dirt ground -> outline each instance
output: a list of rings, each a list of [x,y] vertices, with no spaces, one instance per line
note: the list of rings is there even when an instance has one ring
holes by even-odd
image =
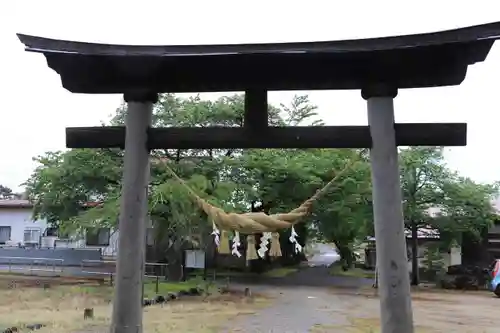
[[[281,332],[294,333],[315,332],[380,333],[379,310],[379,299],[372,287],[373,280],[359,277],[332,275],[329,267],[313,267],[299,270],[297,273],[276,281],[263,281],[253,284],[259,291],[279,294],[273,304],[256,314],[238,318],[225,332]],[[469,332],[480,333],[500,332],[500,298],[495,297],[493,293],[486,291],[449,291],[424,286],[412,290],[414,321],[417,333],[436,333],[446,332],[465,333]],[[248,286],[253,282],[245,281]]]
[[[272,305],[251,315],[240,317],[222,332],[237,332],[256,333],[273,332],[304,333],[308,332],[317,333],[333,332],[338,333],[380,333],[379,310],[379,299],[372,288],[354,289],[329,289],[313,287],[291,288],[287,287],[279,289],[273,286],[273,292],[282,295],[274,300]],[[500,317],[498,309],[500,305],[500,300],[488,292],[462,292],[435,290],[413,291],[413,305],[416,333],[440,333],[444,332],[459,333],[491,333],[500,331]]]
[[[241,294],[216,295],[206,298],[197,297],[186,301],[175,301],[163,306],[155,305],[144,309],[144,332],[153,333],[186,332],[241,332],[322,333],[326,332],[379,333],[379,300],[374,289],[367,287],[357,289],[347,288],[292,287],[262,286],[251,288],[253,297],[245,297]],[[28,332],[27,325],[44,324],[43,328],[36,331],[42,333],[107,333],[110,318],[112,290],[109,286],[73,279],[25,278],[0,276],[0,330],[14,326],[19,328],[19,332]],[[461,332],[487,333],[499,332],[500,318],[498,310],[500,299],[489,292],[462,292],[426,289],[413,291],[413,304],[416,333]],[[84,308],[94,308],[95,319],[83,320]],[[234,286],[237,291],[243,286]]]
[[[19,332],[31,332],[28,326],[40,324],[45,326],[35,332],[44,333],[108,333],[111,309],[112,290],[109,286],[82,280],[8,276],[0,276],[0,332],[11,327],[16,327]],[[232,293],[205,297],[191,297],[185,300],[172,301],[164,305],[149,306],[144,309],[144,331],[149,333],[192,332],[218,332],[220,327],[236,316],[251,314],[267,304],[268,300],[258,296],[246,297],[242,294]],[[95,317],[91,320],[83,320],[83,312],[85,308],[93,308]]]
[[[496,297],[492,293],[483,291],[477,292],[468,291],[464,292],[456,291],[428,290],[430,291],[414,291],[412,301],[414,313],[414,320],[417,333],[430,333],[447,332],[466,333],[470,332],[481,333],[500,332],[500,299]],[[341,313],[347,317],[348,324],[340,327],[323,327],[319,325],[311,332],[331,332],[374,333],[379,332],[379,300],[372,289],[359,292],[332,291],[344,305]]]

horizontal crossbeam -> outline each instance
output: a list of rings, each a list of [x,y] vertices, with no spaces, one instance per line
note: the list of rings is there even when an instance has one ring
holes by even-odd
[[[260,130],[237,127],[215,127],[153,128],[149,129],[148,145],[150,149],[185,149],[262,148],[371,148],[371,138],[368,126],[325,126],[309,127],[270,127]],[[396,142],[397,146],[466,146],[466,123],[406,123],[404,124],[395,124]],[[125,140],[125,127],[119,126],[115,127],[71,127],[66,129],[66,147],[71,148],[123,148]]]

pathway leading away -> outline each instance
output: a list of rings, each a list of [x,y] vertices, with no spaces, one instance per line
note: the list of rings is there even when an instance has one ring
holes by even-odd
[[[301,271],[291,276],[281,279],[281,284],[275,279],[263,279],[252,285],[247,282],[242,286],[248,286],[256,293],[262,292],[275,297],[271,306],[249,316],[240,317],[228,324],[227,328],[221,332],[227,333],[234,332],[264,333],[268,332],[291,333],[320,333],[371,332],[379,326],[380,303],[375,290],[370,287],[373,281],[369,279],[330,276],[327,269],[322,267],[313,267]],[[497,311],[499,299],[490,292],[484,291],[469,292],[421,288],[412,292],[412,301],[416,332],[427,332],[432,333],[445,332],[466,333],[475,332],[488,333],[499,332],[500,318]]]
[[[270,307],[263,309],[252,315],[239,318],[229,326],[225,332],[254,332],[307,333],[315,326],[330,327],[345,327],[348,323],[348,318],[344,313],[345,306],[342,297],[331,292],[334,287],[341,288],[346,288],[351,290],[371,285],[372,281],[368,279],[337,277],[329,275],[327,267],[310,267],[284,278],[264,278],[257,281],[248,281],[240,286],[249,286],[253,292],[265,293],[274,298],[273,303]]]
[[[289,287],[287,288],[280,288],[275,291],[281,294],[271,307],[265,308],[250,316],[240,317],[228,327],[226,333],[233,332],[264,333],[264,332],[295,333],[304,333],[308,332],[315,326],[320,325],[329,327],[334,326],[342,327],[348,324],[347,317],[341,313],[342,303],[339,298],[332,295],[325,295],[325,292],[317,288],[310,287],[294,288]]]

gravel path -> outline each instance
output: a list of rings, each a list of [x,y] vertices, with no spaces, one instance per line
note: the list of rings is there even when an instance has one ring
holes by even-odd
[[[288,333],[328,332],[345,333],[352,329],[356,332],[372,332],[373,327],[379,327],[379,299],[373,289],[368,286],[373,281],[363,279],[334,277],[327,275],[325,269],[317,267],[307,269],[289,277],[282,279],[280,284],[277,280],[270,280],[266,286],[265,281],[258,281],[257,285],[245,284],[253,291],[267,293],[275,297],[271,306],[252,315],[237,318],[234,322],[229,323],[223,333],[238,332],[261,333],[271,332]],[[499,300],[487,291],[470,292],[428,289],[423,288],[412,292],[412,301],[416,331],[433,333],[444,332],[467,333],[473,332],[482,333],[499,332],[500,320],[498,313]]]
[[[348,319],[343,310],[344,305],[341,297],[328,291],[328,287],[337,287],[353,289],[372,284],[371,280],[365,279],[334,277],[328,274],[328,268],[314,267],[302,270],[286,278],[264,278],[243,284],[242,287],[247,286],[254,292],[263,292],[274,298],[272,306],[259,311],[253,315],[239,318],[228,326],[224,333],[236,332],[263,333],[269,332],[292,333],[307,333],[315,326],[342,327],[348,324]]]
[[[282,294],[274,302],[272,306],[262,310],[252,315],[239,318],[226,329],[225,333],[236,332],[261,333],[269,332],[290,333],[305,333],[310,331],[315,325],[336,326],[343,326],[348,324],[347,317],[341,314],[342,303],[339,298],[332,295],[325,294],[325,292],[317,288],[304,287],[302,288],[280,288],[274,292]]]

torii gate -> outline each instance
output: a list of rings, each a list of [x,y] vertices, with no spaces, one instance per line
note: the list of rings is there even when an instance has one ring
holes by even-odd
[[[413,333],[413,323],[398,167],[397,145],[466,146],[466,124],[394,124],[393,100],[399,89],[459,85],[465,78],[468,66],[485,60],[495,40],[500,38],[500,22],[434,33],[369,39],[322,42],[267,44],[169,46],[135,46],[95,44],[57,40],[18,34],[27,51],[43,53],[50,67],[60,74],[63,87],[74,93],[101,94],[121,93],[128,105],[125,127],[66,128],[67,148],[94,148],[117,147],[125,148],[125,161],[119,227],[119,251],[111,333],[142,333],[142,305],[141,292],[144,264],[146,204],[149,173],[149,150],[164,148],[371,148],[371,156],[377,261],[380,272],[380,292],[382,333]],[[358,89],[367,101],[369,126],[268,127],[267,91],[272,90],[310,90],[315,89]],[[150,128],[152,109],[159,92],[212,92],[216,91],[245,91],[245,115],[243,128]]]

